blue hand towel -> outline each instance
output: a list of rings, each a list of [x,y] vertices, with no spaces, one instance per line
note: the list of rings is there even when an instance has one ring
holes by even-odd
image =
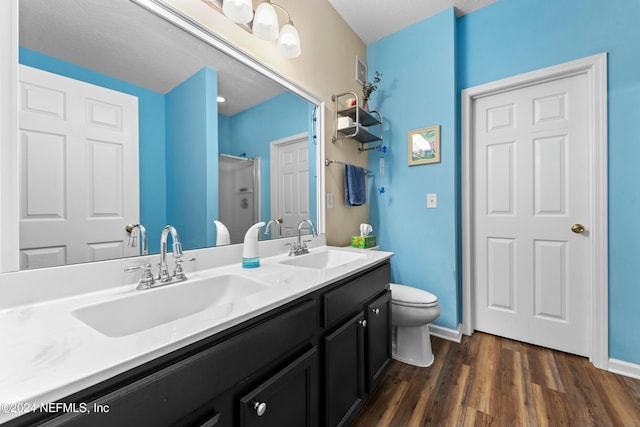
[[[359,206],[366,203],[366,195],[365,172],[364,168],[348,164],[345,167],[344,191],[345,193],[345,206]]]

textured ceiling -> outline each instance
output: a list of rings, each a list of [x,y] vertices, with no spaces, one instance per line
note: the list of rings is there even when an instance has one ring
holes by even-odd
[[[203,67],[208,66],[218,71],[219,94],[226,97],[227,102],[218,106],[222,114],[231,115],[271,98],[284,91],[281,87],[194,37],[128,0],[20,0],[20,45],[75,64],[160,93],[166,93]],[[366,44],[370,43],[455,5],[458,14],[468,13],[496,1],[491,0],[328,0]]]
[[[280,86],[196,38],[128,0],[19,0],[20,45],[28,48],[160,93],[166,93],[206,65],[218,71],[218,93],[226,98],[227,102],[218,106],[222,114],[231,115],[271,98],[284,91]]]

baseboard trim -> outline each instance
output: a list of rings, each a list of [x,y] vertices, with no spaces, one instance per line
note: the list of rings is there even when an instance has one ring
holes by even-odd
[[[615,359],[610,358],[608,361],[608,371],[614,373],[626,376],[637,379],[640,379],[640,364],[635,364]]]
[[[444,339],[458,343],[462,342],[461,341],[462,335],[462,325],[458,323],[457,329],[452,329],[443,327],[437,325],[429,324],[429,331],[431,335]]]

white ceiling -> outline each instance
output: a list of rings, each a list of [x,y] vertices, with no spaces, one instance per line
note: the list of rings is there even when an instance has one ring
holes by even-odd
[[[128,0],[19,0],[20,28],[20,45],[75,64],[160,93],[166,93],[206,65],[218,71],[218,92],[227,98],[227,102],[218,106],[222,114],[231,115],[278,95],[284,90],[268,79]],[[367,45],[368,44],[455,5],[458,14],[468,13],[498,0],[328,0]]]
[[[219,105],[219,112],[229,116],[273,97],[283,92],[283,88],[263,76],[129,0],[19,0],[19,41],[22,46],[163,94],[168,92],[206,65],[218,71],[218,94],[224,96],[228,101]]]
[[[481,8],[497,1],[498,0],[328,0],[336,10],[363,41],[367,45],[451,7],[455,7],[457,16],[460,16]]]

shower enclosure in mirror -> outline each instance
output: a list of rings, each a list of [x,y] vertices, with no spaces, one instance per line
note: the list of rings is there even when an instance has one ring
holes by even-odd
[[[246,158],[220,154],[218,159],[219,173],[218,198],[219,204],[219,220],[225,225],[229,232],[231,244],[242,243],[246,231],[254,224],[259,222],[260,202],[260,158]]]
[[[317,128],[321,126],[316,116],[319,102],[268,69],[236,53],[228,56],[230,48],[157,0],[19,0],[19,77],[20,235],[20,269],[25,269],[117,258],[139,254],[138,248],[128,248],[127,224],[142,224],[147,229],[149,253],[159,253],[159,233],[166,223],[177,227],[185,250],[214,246],[217,237],[213,220],[226,221],[234,243],[239,243],[248,225],[273,218],[271,197],[278,197],[278,186],[271,187],[271,144],[296,135],[307,134],[309,168],[305,181],[311,220],[317,222]],[[239,200],[228,200],[222,195],[224,160],[234,157],[260,158],[252,173],[261,190],[235,189],[244,194]],[[218,94],[228,100],[219,104]],[[235,224],[236,219],[246,216],[242,223]]]

